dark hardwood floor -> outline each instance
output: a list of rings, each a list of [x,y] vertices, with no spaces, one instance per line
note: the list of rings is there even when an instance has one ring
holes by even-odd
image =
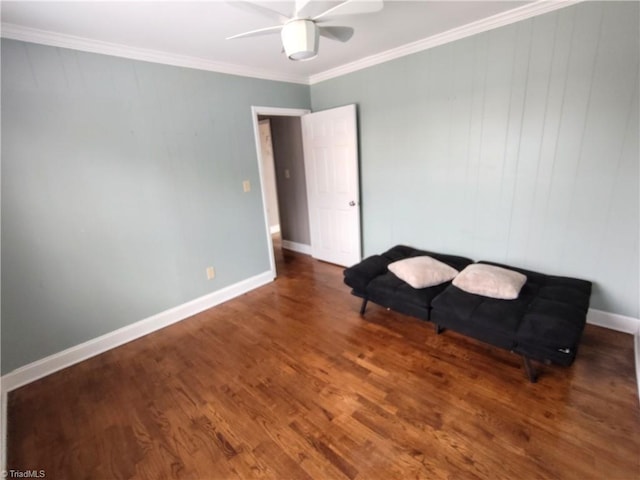
[[[364,318],[358,314],[360,303],[342,283],[342,269],[291,252],[279,251],[277,281],[191,318],[16,390],[9,395],[8,469],[45,471],[48,479],[405,479],[414,478],[437,479],[636,479],[640,477],[640,421],[631,336],[588,325],[576,363],[570,368],[539,366],[541,376],[537,384],[527,382],[519,357],[450,332],[436,336],[433,325],[370,305]]]

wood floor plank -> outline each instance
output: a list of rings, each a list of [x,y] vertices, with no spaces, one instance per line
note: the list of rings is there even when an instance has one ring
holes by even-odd
[[[8,468],[16,470],[45,470],[48,478],[81,479],[396,479],[631,479],[640,478],[640,417],[631,336],[588,325],[574,366],[567,368],[540,365],[541,377],[535,385],[526,380],[519,357],[450,331],[436,335],[431,324],[370,304],[364,317],[359,315],[360,301],[342,284],[342,269],[301,255],[277,249],[278,277],[274,282],[200,314],[11,392],[8,404]]]

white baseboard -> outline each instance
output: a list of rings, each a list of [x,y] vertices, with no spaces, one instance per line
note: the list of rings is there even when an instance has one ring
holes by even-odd
[[[602,311],[594,309],[589,309],[587,316],[587,323],[634,335],[634,350],[636,377],[639,402],[640,400],[640,319]]]
[[[590,308],[587,314],[587,323],[607,328],[618,331],[635,335],[640,331],[640,319],[602,311]]]
[[[634,341],[635,361],[635,365],[637,384],[639,402],[640,400],[640,332],[634,335]]]
[[[309,245],[299,243],[286,240],[282,239],[282,248],[283,248],[300,253],[308,255],[311,255],[311,246]]]
[[[270,232],[271,234],[275,234],[280,232],[280,226],[279,224],[277,225],[270,226]]]
[[[7,438],[7,428],[8,396],[6,391],[2,390],[0,393],[0,400],[1,404],[0,409],[0,473],[1,474],[6,471]]]
[[[1,389],[4,394],[67,367],[136,339],[201,312],[273,281],[273,272],[268,271],[240,282],[142,320],[34,362],[2,376],[1,381]]]

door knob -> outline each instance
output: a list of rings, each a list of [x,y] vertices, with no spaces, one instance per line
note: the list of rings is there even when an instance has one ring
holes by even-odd
[[[356,202],[352,200],[352,201],[349,202],[349,206],[355,206],[356,204]]]

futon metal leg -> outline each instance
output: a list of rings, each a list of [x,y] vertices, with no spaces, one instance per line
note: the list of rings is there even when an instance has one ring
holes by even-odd
[[[435,324],[434,323],[435,327],[436,334],[439,334],[443,332],[444,330],[445,329],[440,326],[441,325]]]
[[[523,355],[523,360],[525,371],[527,375],[530,382],[532,383],[536,383],[537,379],[537,375],[533,366],[531,363],[531,361],[528,357]]]
[[[360,315],[364,315],[368,301],[369,300],[365,298],[362,303],[360,311]]]

